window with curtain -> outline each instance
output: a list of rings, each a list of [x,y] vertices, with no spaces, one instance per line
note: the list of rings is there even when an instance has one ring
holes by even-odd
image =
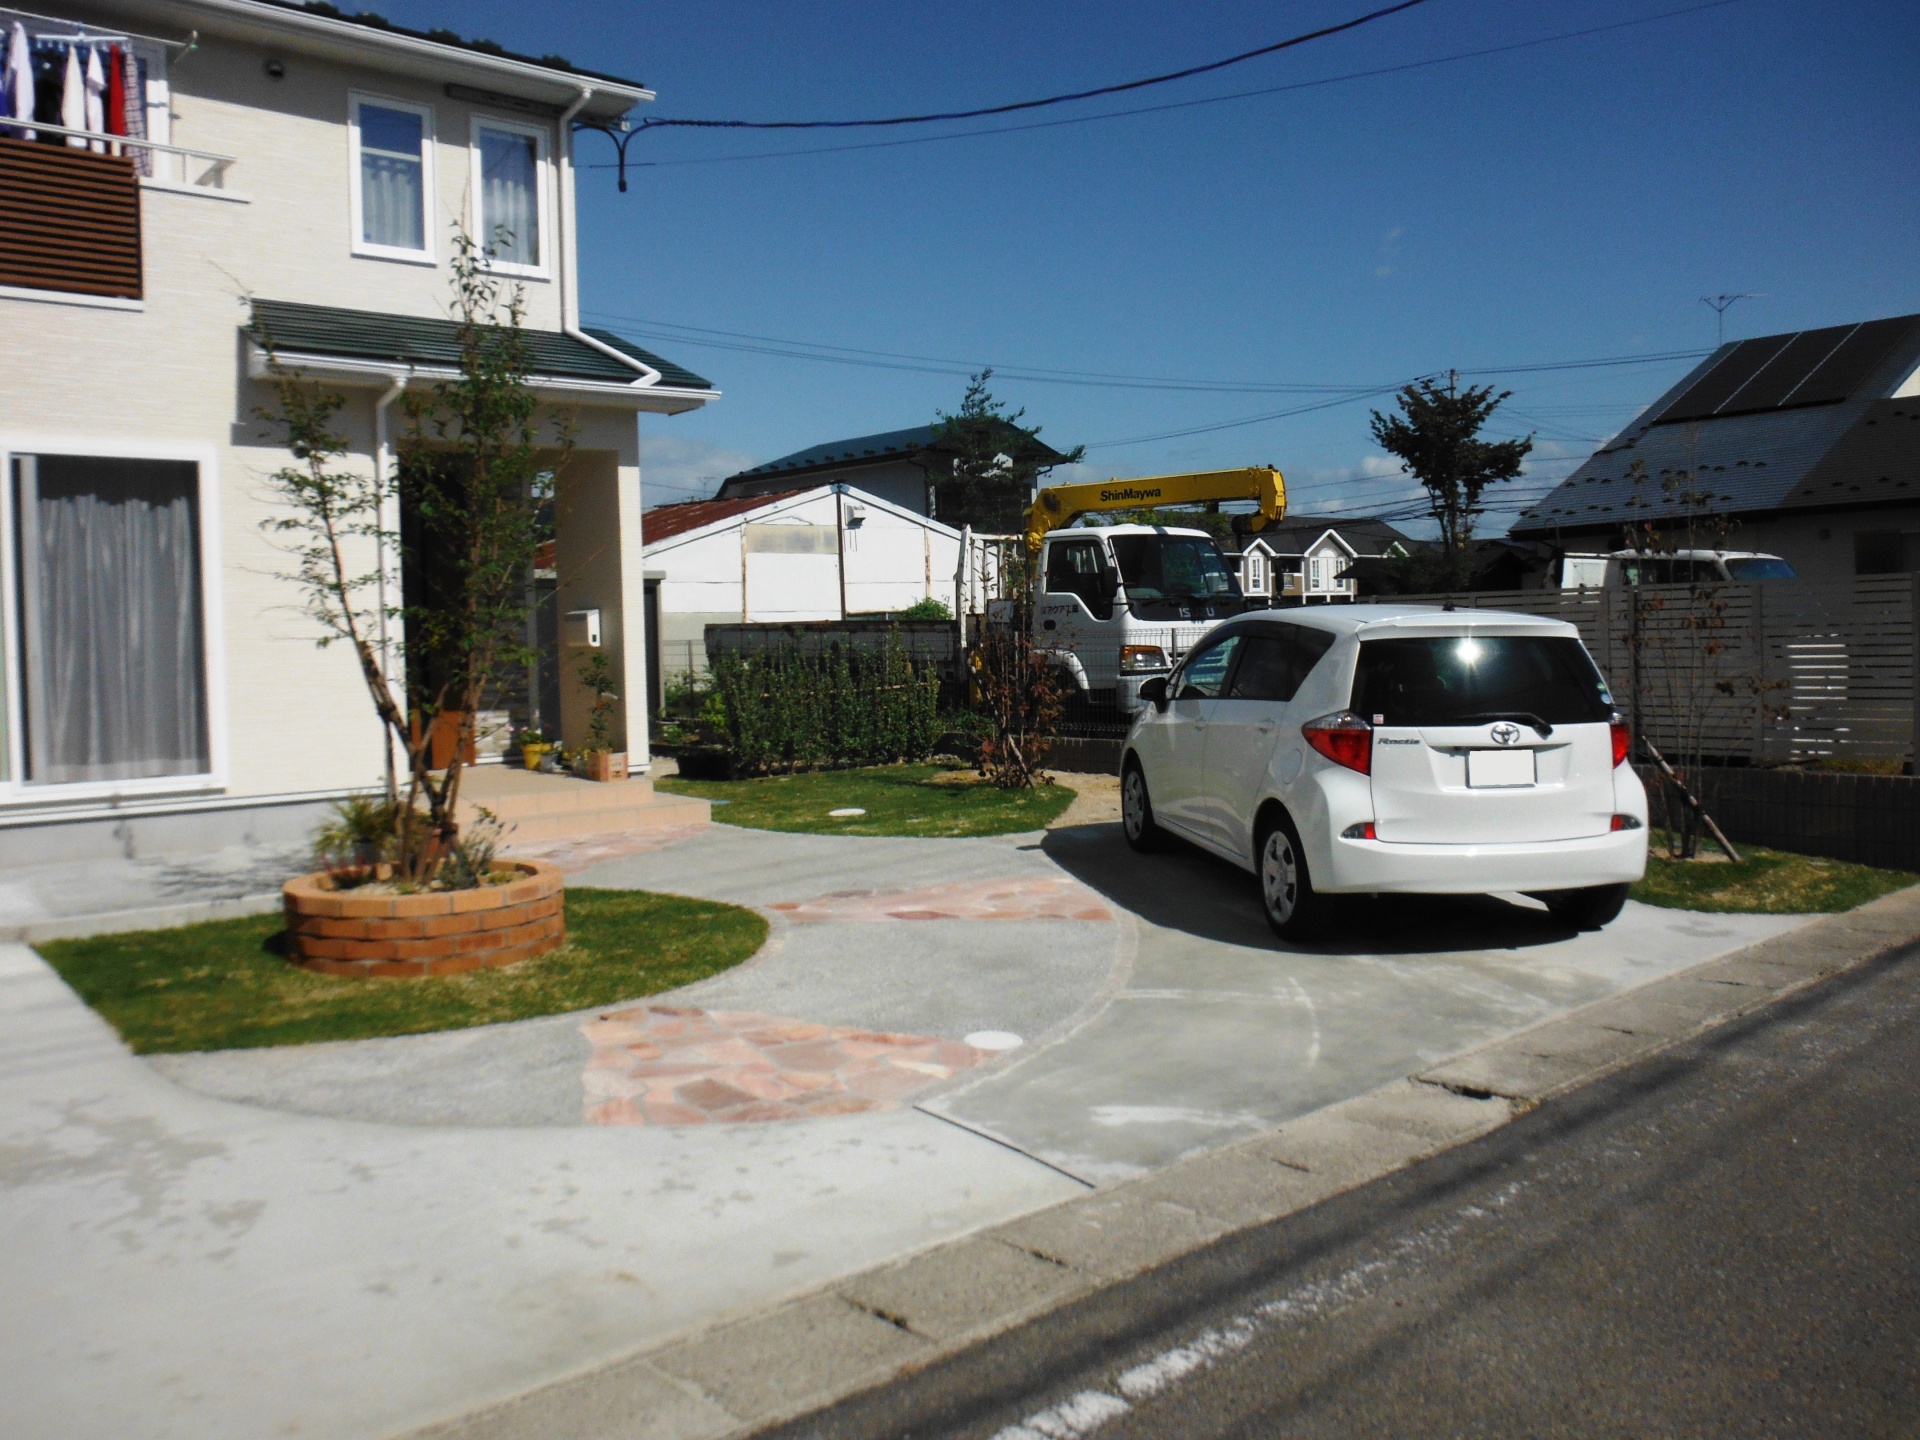
[[[477,141],[482,239],[498,263],[536,268],[541,265],[540,202],[541,141],[536,133],[481,123],[477,128]]]
[[[423,112],[358,100],[354,110],[358,136],[361,242],[369,246],[424,253],[426,249],[426,173],[427,119]]]
[[[189,462],[42,455],[15,457],[13,479],[19,585],[20,671],[26,781],[47,784],[112,781],[201,774],[209,772],[198,521],[198,466]]]

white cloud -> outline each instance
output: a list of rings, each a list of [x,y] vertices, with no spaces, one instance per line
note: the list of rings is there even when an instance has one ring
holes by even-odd
[[[1376,267],[1374,273],[1378,278],[1385,278],[1395,274],[1395,262],[1398,256],[1399,243],[1405,232],[1404,227],[1396,226],[1384,233],[1379,246],[1379,263]]]
[[[712,496],[723,479],[757,463],[754,456],[707,441],[666,434],[642,434],[641,461],[643,495],[647,506]]]

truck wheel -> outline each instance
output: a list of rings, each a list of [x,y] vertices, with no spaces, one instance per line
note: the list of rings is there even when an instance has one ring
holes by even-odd
[[[1164,834],[1154,821],[1151,802],[1142,767],[1136,759],[1129,757],[1124,768],[1121,787],[1121,803],[1123,830],[1128,844],[1137,852],[1148,853],[1160,849]]]
[[[1328,919],[1329,901],[1314,890],[1305,854],[1291,822],[1281,813],[1264,822],[1257,850],[1259,858],[1258,876],[1263,910],[1272,929],[1283,939],[1296,942],[1311,940],[1323,932]]]
[[[1547,892],[1535,896],[1546,904],[1550,913],[1564,924],[1579,930],[1598,930],[1613,921],[1622,912],[1630,887],[1626,882],[1611,885]]]

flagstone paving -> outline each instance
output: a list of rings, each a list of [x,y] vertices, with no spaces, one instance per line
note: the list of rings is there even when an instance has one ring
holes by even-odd
[[[908,1097],[996,1054],[953,1040],[820,1024],[750,1012],[707,1011],[689,1007],[645,1005],[605,1013],[578,1027],[594,1048],[583,1077],[586,1122],[599,1125],[687,1125],[812,1119],[894,1108]]]
[[[795,922],[971,920],[1058,920],[1110,922],[1115,918],[1102,897],[1084,885],[1068,877],[1006,876],[904,889],[846,889],[803,901],[774,902],[766,907]]]

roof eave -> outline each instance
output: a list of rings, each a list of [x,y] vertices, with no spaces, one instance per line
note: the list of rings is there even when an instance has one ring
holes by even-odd
[[[275,377],[275,361],[282,372],[296,372],[300,377],[342,385],[379,388],[400,377],[429,381],[457,379],[458,367],[290,350],[277,350],[272,358],[255,342],[248,339],[248,375],[254,380],[269,380]],[[527,377],[528,386],[542,398],[583,399],[656,413],[677,414],[696,409],[721,396],[717,390],[694,390],[664,385],[593,380],[586,378],[532,374]]]
[[[352,63],[387,62],[379,67],[449,81],[486,82],[521,97],[565,106],[587,89],[593,93],[579,118],[610,121],[655,98],[653,91],[631,82],[573,72],[313,13],[249,0],[191,0],[157,4],[147,0],[103,0],[108,10],[158,14],[176,28],[182,26],[184,10],[210,21],[198,27],[214,34],[266,43],[296,41],[303,52]]]

